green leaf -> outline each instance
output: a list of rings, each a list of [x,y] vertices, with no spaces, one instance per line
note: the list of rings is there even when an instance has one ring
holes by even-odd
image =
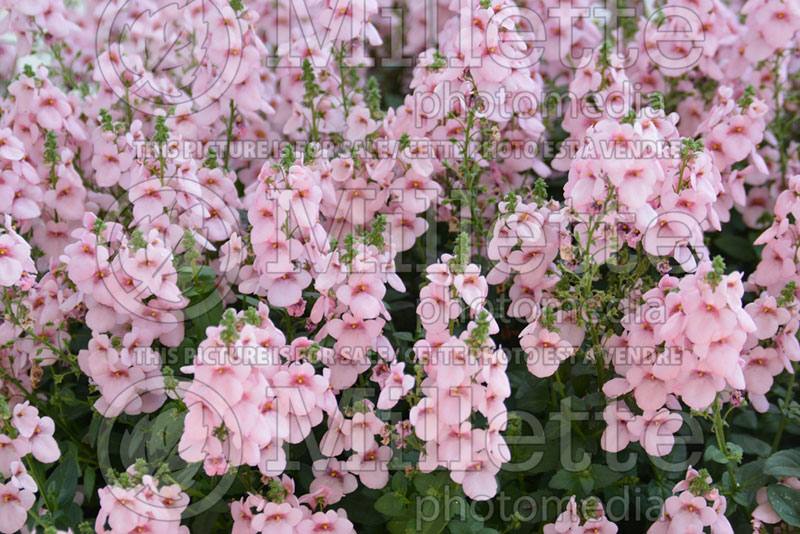
[[[57,513],[54,516],[54,522],[56,527],[63,530],[66,530],[73,527],[80,522],[83,517],[81,507],[75,503],[70,501],[70,502],[58,509]]]
[[[595,481],[590,471],[585,471],[574,473],[570,472],[565,469],[561,469],[552,477],[549,484],[552,489],[560,489],[570,491],[577,494],[582,494],[586,495],[590,494],[595,485]]]
[[[800,449],[794,449],[790,450],[785,450],[777,452],[771,456],[766,460],[764,472],[769,475],[777,477],[800,477]]]
[[[554,489],[571,490],[575,490],[575,482],[572,473],[564,469],[561,469],[550,479],[549,486]]]
[[[184,310],[184,314],[187,319],[191,319],[200,334],[204,337],[205,333],[207,327],[218,325],[223,315],[224,307],[219,291],[215,291],[195,304],[193,304]]]
[[[386,528],[391,534],[413,534],[416,532],[415,523],[415,519],[402,516],[404,517],[394,518],[387,523]]]
[[[161,411],[149,431],[150,435],[146,445],[147,456],[147,460],[151,462],[158,461],[167,461],[172,453],[177,456],[177,445],[182,435],[184,424],[183,418],[179,414],[176,406],[173,405]]]
[[[97,471],[93,467],[87,466],[84,472],[83,479],[84,493],[85,493],[87,502],[92,500],[94,496],[94,491]]]
[[[420,517],[421,521],[421,534],[439,534],[444,530],[448,523],[447,516],[444,504],[440,499],[438,502],[438,506],[433,502],[429,500],[422,504],[421,510],[422,512]]]
[[[615,471],[604,465],[596,464],[591,467],[592,477],[594,480],[594,487],[600,489],[610,486],[622,477],[621,473]]]
[[[78,479],[80,475],[80,470],[77,462],[73,456],[65,456],[60,460],[58,465],[53,471],[49,477],[46,484],[47,491],[56,495],[57,502],[62,507],[67,505],[74,499],[76,491]]]
[[[484,522],[473,517],[467,517],[465,520],[459,519],[453,520],[448,523],[448,531],[452,534],[491,534],[497,531],[484,527]]]
[[[387,493],[379,498],[375,503],[375,509],[384,515],[393,516],[399,515],[404,510],[404,498],[396,493]]]
[[[403,472],[397,472],[392,476],[391,486],[394,491],[402,494],[406,493],[408,486],[408,479]]]
[[[394,335],[396,339],[402,341],[413,342],[414,340],[414,335],[409,332],[401,331],[399,332],[395,332]]]
[[[764,472],[764,466],[765,462],[762,458],[755,461],[744,464],[737,471],[736,476],[738,484],[743,491],[754,491],[764,486],[767,480],[767,476]]]
[[[704,461],[711,461],[716,462],[722,464],[726,464],[730,461],[728,457],[717,447],[711,444],[705,451],[704,456]]]
[[[744,452],[742,447],[736,444],[731,442],[727,442],[728,456],[729,459],[737,464],[741,462]]]
[[[769,456],[771,449],[771,445],[764,441],[754,436],[747,434],[734,434],[732,437],[733,442],[739,444],[742,448],[743,452],[747,454],[752,454],[764,457]]]
[[[431,489],[438,490],[446,481],[448,477],[447,473],[443,471],[438,471],[432,473],[415,475],[414,480],[414,485],[418,492],[423,495],[427,495]]]
[[[448,525],[448,529],[451,534],[473,534],[473,530],[472,525],[465,521],[459,520],[452,520]]]
[[[587,495],[591,493],[594,487],[594,479],[590,476],[580,476],[578,479],[579,484],[583,494]]]
[[[768,499],[774,510],[783,521],[792,526],[800,527],[800,491],[781,485],[770,485],[767,490]]]

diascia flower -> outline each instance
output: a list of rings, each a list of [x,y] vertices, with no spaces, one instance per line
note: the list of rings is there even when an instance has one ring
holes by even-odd
[[[0,19],[0,215],[0,532],[188,533],[190,526],[239,534],[433,530],[445,532],[541,531],[547,534],[607,534],[649,527],[612,522],[611,495],[664,495],[662,514],[647,530],[653,534],[781,530],[794,521],[775,496],[796,495],[797,478],[771,474],[798,430],[792,420],[800,346],[800,145],[797,131],[800,9],[796,0],[673,0],[605,9],[595,0],[275,1],[127,5],[123,2],[34,0],[2,3]],[[681,457],[681,436],[702,428],[703,468],[689,468],[682,481],[662,466]],[[504,516],[507,495],[557,501]],[[483,501],[499,514],[457,514],[446,500]],[[553,460],[582,449],[591,462],[574,472]],[[645,455],[619,471],[604,452]],[[530,467],[525,456],[541,454],[543,463]]]
[[[8,484],[0,484],[0,517],[2,524],[0,531],[9,534],[16,532],[24,526],[27,518],[27,512],[33,505],[35,501],[35,496],[29,490],[21,489],[10,483]]]

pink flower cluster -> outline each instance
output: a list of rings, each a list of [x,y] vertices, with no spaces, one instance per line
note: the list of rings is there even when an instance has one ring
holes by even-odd
[[[697,272],[677,279],[668,275],[662,278],[658,286],[641,295],[643,304],[633,307],[622,323],[625,329],[622,336],[611,336],[609,358],[613,362],[615,371],[625,377],[612,379],[603,386],[604,394],[613,399],[632,391],[637,406],[645,413],[634,418],[623,400],[606,407],[604,418],[609,425],[603,437],[603,448],[615,452],[621,450],[631,441],[639,440],[649,454],[660,456],[670,452],[673,442],[672,434],[681,427],[681,418],[668,411],[681,409],[678,397],[693,410],[705,411],[716,401],[718,394],[751,388],[746,378],[756,376],[747,369],[748,362],[741,357],[749,333],[756,332],[756,325],[740,302],[744,291],[740,273],[717,275],[710,261],[699,265]],[[761,383],[751,386],[760,392]]]
[[[24,526],[28,518],[28,512],[33,506],[36,499],[34,494],[39,489],[33,477],[29,475],[25,466],[24,458],[29,455],[43,463],[54,463],[61,455],[58,445],[53,436],[55,429],[54,421],[49,417],[40,417],[38,409],[26,401],[15,405],[9,422],[12,434],[0,433],[0,475],[4,481],[0,485],[0,532],[7,534],[14,533]]]
[[[459,259],[446,254],[442,256],[441,261],[428,267],[427,276],[429,283],[421,292],[421,302],[418,308],[426,336],[414,345],[417,360],[422,366],[425,376],[420,385],[423,395],[411,409],[410,416],[415,435],[425,441],[425,453],[420,459],[419,468],[424,472],[430,472],[441,466],[449,469],[451,480],[463,485],[465,494],[476,500],[490,499],[498,492],[495,476],[502,464],[510,459],[508,448],[501,432],[506,428],[508,416],[504,401],[511,393],[510,384],[505,372],[508,362],[505,354],[489,336],[499,331],[495,320],[484,307],[489,285],[476,264],[459,264]],[[450,325],[462,314],[462,302],[467,305],[470,322],[459,337],[454,337]],[[474,413],[481,413],[487,420],[487,428],[474,427],[472,422]]]
[[[6,217],[5,232],[0,237],[0,286],[7,287],[12,287],[21,281],[24,277],[28,277],[36,274],[36,269],[31,257],[31,247],[13,228],[10,224],[10,218]]]
[[[626,377],[609,382],[604,389],[612,398],[631,390],[639,407],[646,410],[657,410],[667,403],[670,394],[679,397],[694,410],[703,411],[711,405],[717,394],[726,388],[746,389],[740,357],[748,333],[756,331],[755,323],[742,306],[741,300],[744,290],[740,273],[722,275],[718,281],[713,279],[714,268],[710,262],[703,262],[695,273],[685,276],[679,280],[670,276],[663,277],[658,286],[643,294],[643,305],[632,310],[623,320],[625,333],[613,342],[619,347],[627,347],[627,351],[614,351],[615,369]],[[663,350],[657,349],[663,343]]]
[[[119,534],[131,532],[148,532],[156,534],[189,534],[189,528],[180,524],[181,515],[189,504],[189,497],[178,484],[165,485],[149,475],[145,475],[133,482],[125,485],[109,485],[99,489],[100,510],[95,521],[95,532],[105,534]]]
[[[712,480],[704,469],[699,472],[690,467],[687,472],[686,477],[675,485],[672,491],[674,495],[666,499],[663,506],[662,515],[648,530],[648,534],[674,534],[694,532],[704,532],[705,527],[710,527],[711,532],[718,534],[733,534],[733,530],[725,514],[727,507],[727,499],[720,494],[719,490],[710,486]]]
[[[677,116],[666,117],[651,108],[645,108],[630,124],[610,119],[601,120],[587,130],[584,144],[573,159],[569,171],[569,178],[564,190],[578,216],[578,222],[583,224],[581,235],[586,242],[594,241],[593,256],[602,262],[624,245],[635,247],[640,241],[646,252],[655,256],[671,256],[689,271],[695,268],[694,254],[704,255],[703,232],[711,229],[720,230],[720,222],[713,207],[723,189],[719,171],[705,149],[690,156],[677,157],[675,146],[680,140],[675,124]],[[599,225],[590,221],[591,214],[601,214],[604,220]],[[608,226],[619,229],[607,236],[603,233]]]
[[[263,474],[273,476],[281,474],[286,464],[283,442],[300,443],[321,420],[324,414],[336,409],[336,402],[326,376],[316,374],[314,367],[306,360],[313,357],[303,339],[298,338],[289,346],[283,333],[274,327],[268,316],[268,308],[263,304],[245,322],[243,311],[236,316],[230,315],[231,325],[207,328],[207,338],[200,344],[193,365],[182,369],[195,377],[181,395],[188,408],[180,448],[180,456],[188,462],[202,461],[207,475],[224,474],[229,468],[244,465],[257,466]],[[288,361],[282,363],[281,354],[289,356]]]
[[[271,501],[260,495],[250,494],[247,497],[231,503],[230,507],[234,522],[232,534],[243,534],[272,533],[279,534],[310,534],[320,532],[335,534],[355,534],[352,522],[347,518],[347,514],[343,509],[313,512],[318,503],[314,495],[295,496],[295,483],[290,477],[284,476],[279,480],[275,479],[271,485],[277,496]],[[336,479],[332,487],[349,483],[346,475],[339,477],[335,471]]]
[[[505,316],[524,321],[519,339],[531,380],[548,379],[556,397],[571,358],[594,367],[606,397],[601,448],[616,453],[636,441],[652,457],[672,451],[685,406],[703,413],[745,393],[755,410],[766,413],[776,376],[799,362],[800,146],[790,138],[797,102],[785,94],[800,70],[796,49],[800,12],[796,0],[669,0],[654,25],[637,16],[611,44],[596,16],[599,1],[436,0],[436,41],[428,40],[428,6],[417,0],[212,2],[213,6],[86,0],[78,10],[59,0],[0,1],[0,71],[9,82],[0,100],[0,282],[4,311],[0,327],[0,387],[11,411],[0,438],[0,532],[17,531],[32,515],[37,485],[25,469],[29,457],[50,464],[61,456],[53,421],[31,405],[46,396],[39,385],[78,376],[98,413],[108,418],[157,412],[167,402],[186,410],[179,449],[185,462],[202,462],[204,475],[215,478],[239,468],[263,475],[264,495],[250,493],[231,504],[234,534],[355,531],[345,511],[329,508],[362,487],[384,489],[399,450],[413,448],[421,473],[442,469],[473,500],[495,497],[501,465],[512,458],[505,437],[511,386],[500,326],[490,301],[496,294],[512,300]],[[190,501],[180,487],[131,472],[99,490],[98,532],[188,533],[179,523]],[[732,532],[725,518],[726,501],[705,476],[691,469],[667,503],[651,533]],[[598,333],[586,301],[614,295],[593,285],[633,255],[654,257],[661,275],[677,262],[685,273],[651,283],[638,276],[621,307],[622,323]],[[735,209],[764,246],[758,266],[748,278],[709,262],[706,241],[736,219]],[[367,78],[383,45],[417,56],[398,104]],[[545,534],[617,533],[596,499],[585,502],[580,515],[575,497]],[[286,470],[288,449],[316,433],[323,435],[307,494],[298,497]],[[458,242],[454,255],[420,249],[468,223],[475,242]],[[404,4],[411,23],[399,48],[384,13]],[[416,305],[417,331],[396,329],[398,295]],[[397,265],[418,253],[428,264],[421,287]],[[753,528],[777,522],[763,490],[758,493]],[[549,201],[546,181],[554,171],[567,173],[562,202]],[[532,149],[551,144],[559,125],[568,136],[556,158]],[[160,350],[196,347],[193,361],[166,362]],[[566,87],[568,104],[552,118],[542,103]],[[217,327],[194,312],[211,302],[225,310]],[[541,28],[548,43],[537,57],[528,37]],[[241,148],[253,140],[271,147],[255,155]],[[376,393],[344,402],[370,382]],[[544,27],[535,29],[528,12],[544,16]],[[49,67],[27,65],[47,54]]]
[[[616,524],[610,521],[606,516],[602,504],[594,497],[583,501],[579,510],[574,494],[570,499],[564,511],[560,513],[555,522],[544,525],[543,534],[616,534],[619,530]]]

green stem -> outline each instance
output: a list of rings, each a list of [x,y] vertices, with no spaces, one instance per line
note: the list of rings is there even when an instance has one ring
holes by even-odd
[[[45,487],[45,481],[35,461],[29,458],[22,459],[27,466],[28,470],[34,479],[44,501],[45,506],[50,514],[53,514],[57,509],[57,505],[54,505],[49,499],[48,493]]]
[[[229,163],[230,147],[232,138],[232,134],[233,126],[235,120],[236,114],[236,109],[233,100],[230,100],[229,106],[230,110],[230,114],[227,125],[226,130],[226,146],[223,160],[225,169],[229,171]]]
[[[785,410],[792,398],[794,388],[796,381],[796,376],[798,371],[796,363],[793,363],[793,372],[790,376],[789,385],[788,383],[786,394],[784,398],[784,407],[778,429],[773,440],[771,454],[774,454],[778,449],[782,435],[787,424],[787,419]]]
[[[722,416],[721,411],[722,404],[718,399],[714,401],[713,408],[713,431],[716,437],[718,447],[726,457],[729,457],[729,450],[728,450],[724,427],[726,423]],[[726,466],[731,482],[734,494],[739,492],[739,487],[737,483],[732,465],[728,462]]]

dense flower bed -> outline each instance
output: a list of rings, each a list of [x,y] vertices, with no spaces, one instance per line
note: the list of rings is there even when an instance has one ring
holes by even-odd
[[[604,534],[787,533],[800,527],[800,407],[795,376],[800,360],[800,158],[799,0],[623,0],[604,4],[590,0],[259,0],[5,1],[0,4],[0,280],[4,310],[0,329],[0,532],[302,534],[367,532]]]

